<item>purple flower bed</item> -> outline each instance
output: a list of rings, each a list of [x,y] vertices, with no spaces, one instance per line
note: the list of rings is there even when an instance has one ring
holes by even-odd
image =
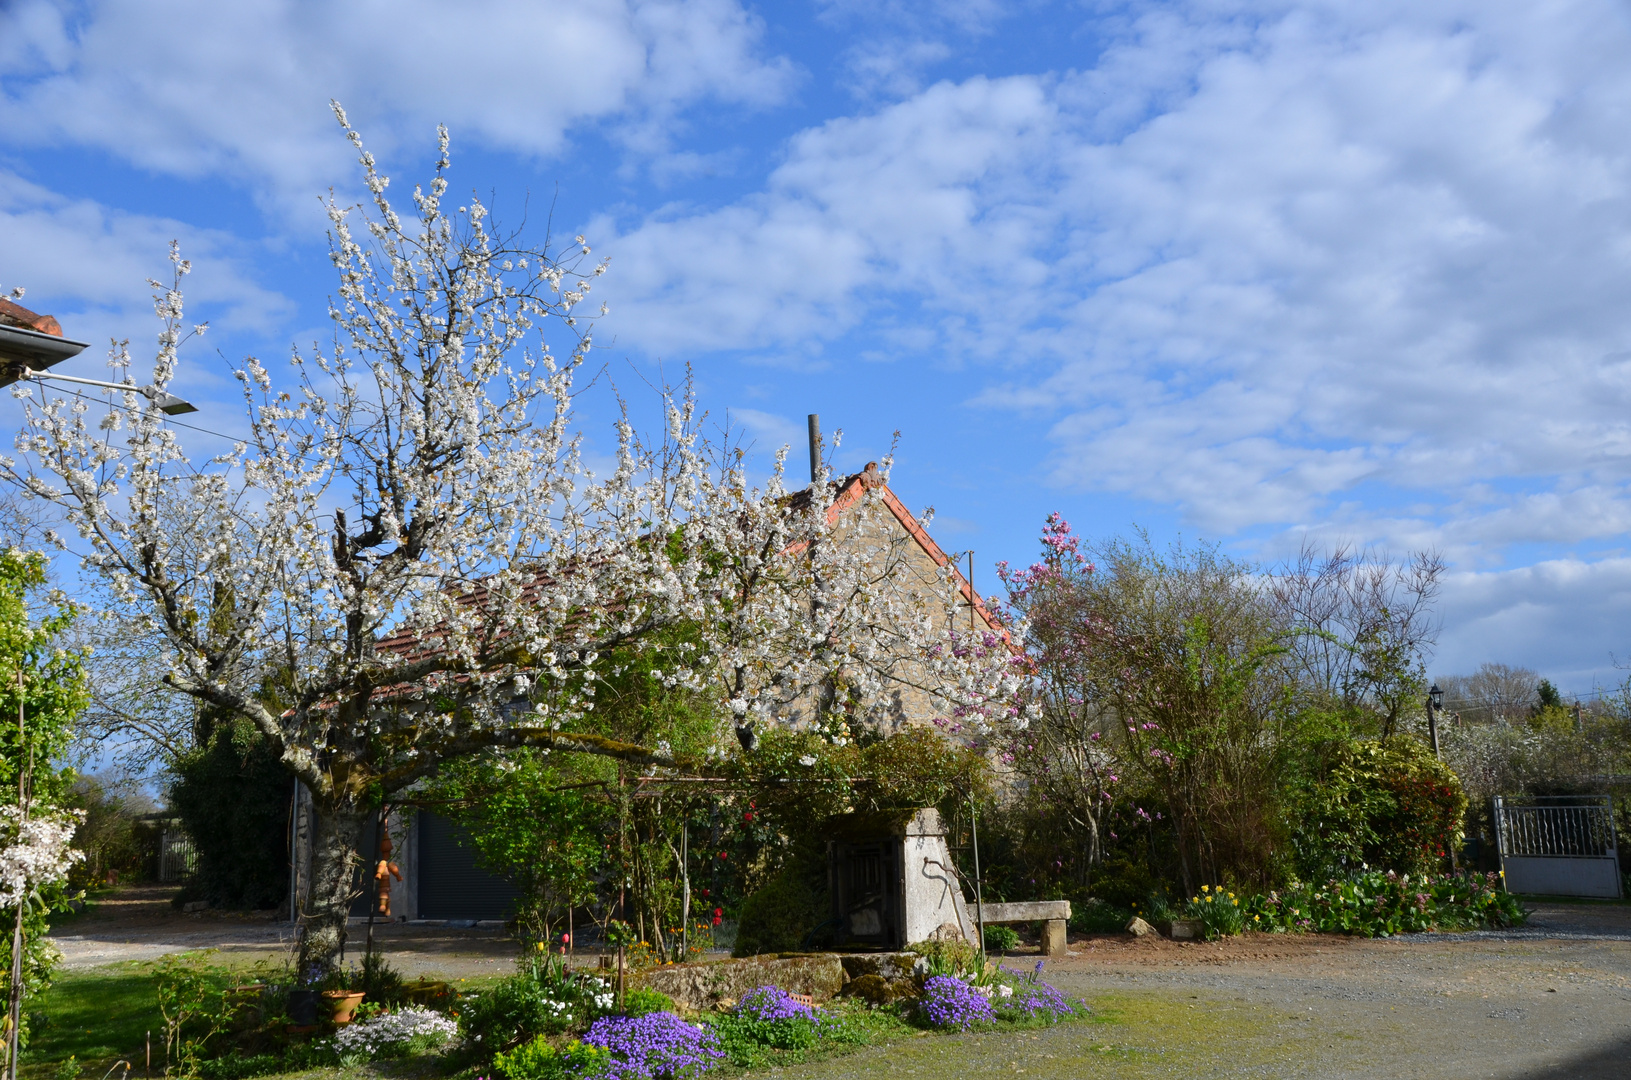
[[[810,1007],[793,1000],[787,992],[773,985],[765,985],[743,994],[733,1011],[736,1015],[749,1017],[762,1021],[774,1021],[798,1018],[812,1018],[815,1014]]]
[[[582,1039],[583,1043],[606,1048],[613,1059],[604,1075],[609,1080],[687,1080],[711,1069],[724,1058],[714,1032],[686,1023],[671,1012],[655,1012],[638,1018],[606,1017],[596,1020]]]
[[[989,1023],[995,1019],[991,1003],[969,984],[951,976],[934,976],[925,981],[919,1006],[925,1018],[935,1027],[966,1030],[977,1023]]]
[[[1001,1003],[1001,1008],[1014,1018],[1027,1020],[1044,1019],[1051,1021],[1065,1018],[1075,1015],[1076,1010],[1059,990],[1044,982],[1030,982],[1017,987],[1012,997]]]

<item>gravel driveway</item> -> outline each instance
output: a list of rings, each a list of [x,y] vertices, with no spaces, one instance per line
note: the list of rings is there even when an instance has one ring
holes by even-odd
[[[133,960],[152,960],[168,954],[203,949],[218,949],[222,960],[252,961],[287,956],[294,948],[294,926],[269,914],[209,911],[187,914],[175,910],[169,903],[175,887],[135,886],[98,899],[92,911],[57,924],[49,937],[63,953],[65,968],[80,969]],[[379,924],[374,932],[391,964],[408,979],[430,974],[454,979],[507,973],[514,968],[515,944],[495,930]],[[366,925],[354,921],[350,943],[359,959]]]

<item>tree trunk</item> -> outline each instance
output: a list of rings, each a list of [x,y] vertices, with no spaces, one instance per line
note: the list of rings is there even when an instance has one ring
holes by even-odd
[[[370,811],[357,808],[334,809],[314,802],[310,880],[301,919],[299,966],[301,976],[309,980],[326,974],[337,965],[345,941],[347,921],[352,902],[358,894],[355,884],[358,844]]]

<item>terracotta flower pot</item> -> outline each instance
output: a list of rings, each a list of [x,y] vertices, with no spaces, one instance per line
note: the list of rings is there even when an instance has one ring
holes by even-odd
[[[332,1009],[332,1020],[337,1025],[350,1024],[357,1008],[365,996],[363,992],[354,992],[342,990],[323,991],[322,996]]]

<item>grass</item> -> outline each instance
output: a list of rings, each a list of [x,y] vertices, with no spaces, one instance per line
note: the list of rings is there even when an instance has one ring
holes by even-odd
[[[30,1043],[22,1058],[24,1077],[54,1077],[57,1065],[73,1056],[88,1074],[99,1076],[122,1057],[142,1069],[146,1032],[155,1032],[155,1067],[162,1065],[162,1037],[156,999],[156,978],[149,963],[132,962],[99,968],[62,972],[47,992],[28,1001],[24,1009],[32,1017]]]

